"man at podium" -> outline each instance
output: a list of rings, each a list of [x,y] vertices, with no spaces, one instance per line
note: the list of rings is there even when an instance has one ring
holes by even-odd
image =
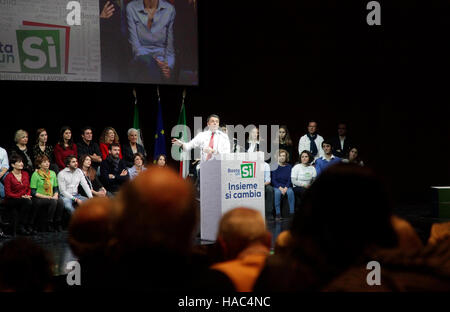
[[[183,150],[187,152],[194,148],[200,148],[201,152],[201,163],[210,160],[214,155],[221,154],[230,153],[231,149],[230,146],[230,142],[228,136],[219,129],[219,124],[220,120],[218,115],[213,114],[208,117],[207,122],[208,130],[201,132],[195,136],[192,140],[186,143],[178,139],[173,139],[172,144],[183,147]]]

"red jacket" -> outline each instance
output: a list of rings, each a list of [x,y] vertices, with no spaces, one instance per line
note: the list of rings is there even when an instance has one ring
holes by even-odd
[[[55,161],[61,171],[62,170],[66,167],[64,161],[67,156],[73,155],[77,157],[78,157],[77,152],[77,148],[76,144],[72,144],[72,146],[65,149],[58,143],[59,144],[56,144],[54,149]]]
[[[99,144],[102,155],[102,160],[104,160],[108,157],[109,153],[109,145],[111,144],[101,143]],[[122,152],[120,147],[120,151],[119,158],[122,159]]]
[[[5,193],[6,198],[20,198],[24,195],[31,195],[30,183],[30,179],[28,174],[26,171],[22,170],[22,183],[17,180],[17,179],[11,171],[4,179],[4,183]]]

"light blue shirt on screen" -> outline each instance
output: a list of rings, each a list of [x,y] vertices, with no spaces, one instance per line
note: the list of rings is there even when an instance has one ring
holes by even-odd
[[[175,10],[173,5],[164,0],[159,0],[158,8],[154,16],[150,31],[147,25],[148,19],[148,15],[144,8],[144,0],[134,0],[128,4],[126,9],[127,13],[129,36],[129,41],[132,47],[133,53],[135,57],[137,56],[150,54],[156,57],[160,60],[166,61],[172,70],[175,63],[175,58],[173,36],[173,28],[175,17]]]

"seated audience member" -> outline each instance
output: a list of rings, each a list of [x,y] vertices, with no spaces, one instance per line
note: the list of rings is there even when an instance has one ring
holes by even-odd
[[[287,195],[289,203],[290,213],[292,214],[294,213],[295,199],[294,193],[292,188],[291,177],[292,166],[288,163],[289,159],[288,153],[284,150],[280,150],[278,153],[278,166],[276,170],[272,171],[271,181],[274,191],[274,202],[276,213],[276,218],[279,220],[281,217],[280,211],[281,199],[283,195]]]
[[[0,147],[0,199],[3,199],[5,196],[4,190],[3,181],[7,174],[9,169],[9,163],[8,156],[6,150]]]
[[[33,167],[32,156],[32,152],[27,148],[28,140],[28,133],[24,130],[21,129],[16,131],[15,136],[15,143],[16,143],[11,149],[9,154],[10,158],[14,152],[15,153],[20,156],[23,160],[23,169],[27,172],[29,177],[31,177],[31,175],[34,169]]]
[[[108,281],[115,276],[111,275],[110,260],[108,256],[108,245],[113,236],[113,226],[116,219],[117,215],[113,207],[113,202],[108,198],[94,198],[83,203],[73,214],[70,221],[68,229],[68,242],[75,256],[78,258],[83,271],[82,276],[83,281],[81,286],[84,288],[107,288],[113,285]]]
[[[317,134],[317,123],[314,121],[309,121],[307,129],[308,132],[300,138],[298,148],[299,154],[305,150],[309,151],[313,156],[315,160],[320,157],[324,156],[324,152],[322,148],[323,137]]]
[[[100,138],[100,144],[99,144],[102,155],[102,160],[104,160],[108,157],[109,153],[109,148],[112,143],[119,144],[119,137],[115,129],[111,127],[106,127],[103,131]],[[120,148],[120,144],[119,147],[119,159],[123,159],[122,155],[122,151]]]
[[[261,274],[254,289],[260,291],[307,291],[320,290],[353,265],[361,264],[365,267],[372,257],[372,253],[379,249],[388,249],[397,247],[397,238],[391,222],[391,208],[387,193],[381,182],[370,169],[348,164],[338,164],[323,172],[314,182],[306,193],[299,209],[295,215],[290,231],[291,236],[288,254],[270,256]]]
[[[256,152],[260,150],[259,143],[259,130],[257,127],[253,127],[250,131],[248,140],[245,143],[245,152]]]
[[[352,163],[356,164],[360,166],[364,166],[364,165],[363,161],[359,158],[359,152],[357,148],[356,147],[352,147],[349,151],[347,157],[348,158],[342,159],[342,162],[347,163]]]
[[[137,144],[138,138],[138,132],[136,129],[132,128],[128,130],[128,143],[123,144],[122,149],[123,159],[125,163],[128,168],[132,167],[134,163],[134,156],[136,153],[140,153],[142,155],[144,162],[147,157],[147,155],[146,151],[142,145],[138,143]]]
[[[62,231],[61,224],[64,207],[64,202],[59,196],[58,183],[56,173],[49,169],[50,165],[50,162],[47,156],[43,155],[44,156],[38,156],[35,162],[36,169],[38,168],[33,174],[31,178],[30,186],[33,197],[33,205],[34,205],[38,215],[45,217],[45,221],[43,223],[42,217],[39,221],[41,230],[44,226],[46,231],[51,232],[58,231]]]
[[[0,292],[43,292],[52,291],[52,278],[53,274],[52,269],[53,264],[49,254],[37,244],[26,238],[20,238],[4,243],[0,250]]]
[[[101,163],[100,170],[100,177],[103,184],[107,191],[112,193],[116,193],[121,185],[125,182],[129,180],[129,174],[126,166],[124,162],[120,157],[120,145],[117,143],[112,143],[109,147],[109,156]]]
[[[140,153],[135,153],[133,158],[134,162],[134,164],[128,171],[130,180],[134,179],[136,176],[147,169],[144,165],[144,158],[142,154]]]
[[[76,144],[73,143],[72,135],[72,131],[70,127],[65,126],[60,129],[60,137],[58,142],[55,146],[54,151],[56,163],[60,171],[66,168],[65,160],[68,156],[72,156],[78,157]]]
[[[271,170],[270,165],[266,162],[264,162],[264,175],[265,197],[265,210],[266,218],[273,219],[274,197],[274,190],[271,184]]]
[[[156,165],[161,167],[165,167],[167,166],[166,155],[162,154],[161,154],[157,156],[156,161]]]
[[[80,159],[81,169],[90,188],[93,196],[98,197],[112,196],[112,194],[107,192],[103,186],[97,174],[96,170],[92,167],[92,163],[90,155],[83,155]],[[78,188],[79,194],[87,198],[87,195],[81,185]]]
[[[122,187],[118,195],[116,204],[120,213],[115,227],[116,239],[112,247],[113,253],[116,260],[117,275],[116,282],[117,287],[136,290],[179,291],[204,291],[213,289],[217,291],[233,291],[234,287],[226,276],[222,272],[210,272],[207,266],[203,267],[192,261],[192,248],[196,231],[197,215],[198,206],[195,200],[193,185],[179,176],[177,172],[167,168],[153,166]]]
[[[289,133],[288,129],[286,125],[281,125],[279,128],[278,145],[280,150],[286,150],[289,156],[289,160],[286,161],[292,165],[294,157],[294,151],[293,142]]]
[[[90,126],[86,126],[81,130],[81,134],[82,140],[77,144],[78,156],[81,157],[84,155],[88,155],[91,160],[91,165],[96,171],[102,161],[102,156],[99,145],[95,142],[93,142],[93,130]]]
[[[423,248],[422,242],[414,229],[411,224],[407,221],[394,215],[391,218],[392,225],[397,235],[398,248],[403,250],[407,252],[415,252]]]
[[[22,157],[14,153],[10,156],[10,166],[12,170],[6,177],[4,181],[6,204],[9,212],[11,213],[12,231],[13,237],[17,233],[20,235],[29,235],[36,234],[36,232],[33,228],[34,219],[36,215],[36,212],[32,204],[32,201],[30,185],[30,179],[28,174],[24,169],[23,171],[24,166]]]
[[[291,173],[291,179],[295,196],[296,207],[299,206],[304,193],[311,184],[317,175],[316,170],[311,164],[314,159],[312,155],[309,151],[303,150],[300,155],[300,163],[294,166]]]
[[[225,261],[213,265],[211,268],[223,272],[230,278],[238,292],[249,292],[253,290],[254,283],[265,263],[266,257],[270,254],[271,240],[271,234],[266,230],[264,219],[258,211],[247,208],[236,208],[222,215],[217,236],[217,241],[223,251]]]
[[[324,156],[321,157],[315,160],[315,167],[317,174],[317,176],[328,167],[334,164],[341,162],[340,158],[333,155],[332,152],[331,144],[327,141],[323,141],[322,144],[322,148],[324,152]]]
[[[347,135],[347,125],[344,123],[339,123],[337,132],[338,132],[337,136],[334,137],[329,140],[332,146],[332,151],[334,155],[340,158],[343,158],[347,156],[350,150],[350,148],[353,144]]]
[[[48,135],[46,129],[42,128],[38,128],[36,133],[37,141],[32,150],[32,159],[34,163],[38,157],[41,156],[45,156],[49,159],[50,163],[50,169],[56,172],[60,171],[59,170],[54,160],[54,151],[52,146],[48,144]]]
[[[441,223],[434,223],[431,228],[430,235],[428,242],[428,245],[435,245],[444,240],[450,237],[450,222],[445,222]]]
[[[84,201],[88,199],[77,192],[80,184],[87,195],[88,198],[92,198],[93,196],[90,188],[81,169],[78,168],[78,162],[76,157],[73,155],[65,158],[66,168],[60,171],[57,176],[60,194],[67,212],[72,214],[75,209],[75,205],[80,205]]]
[[[240,145],[239,146],[238,141],[234,136],[233,138],[229,138],[231,143],[231,147],[230,152],[233,153],[239,153],[242,149]],[[226,125],[222,125],[220,128],[223,133],[228,135],[228,133]]]

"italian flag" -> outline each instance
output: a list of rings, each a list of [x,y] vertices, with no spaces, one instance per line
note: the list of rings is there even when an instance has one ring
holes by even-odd
[[[183,96],[181,108],[178,120],[178,125],[182,125],[184,126],[183,131],[179,139],[184,142],[187,142],[187,135],[186,126],[187,128],[186,119],[186,113],[185,106],[184,102],[186,94],[186,89],[184,89],[183,94]],[[180,148],[181,153],[180,156],[181,156],[180,163],[180,168],[179,173],[181,177],[186,178],[189,174],[189,157],[188,152],[183,151],[181,147]]]

